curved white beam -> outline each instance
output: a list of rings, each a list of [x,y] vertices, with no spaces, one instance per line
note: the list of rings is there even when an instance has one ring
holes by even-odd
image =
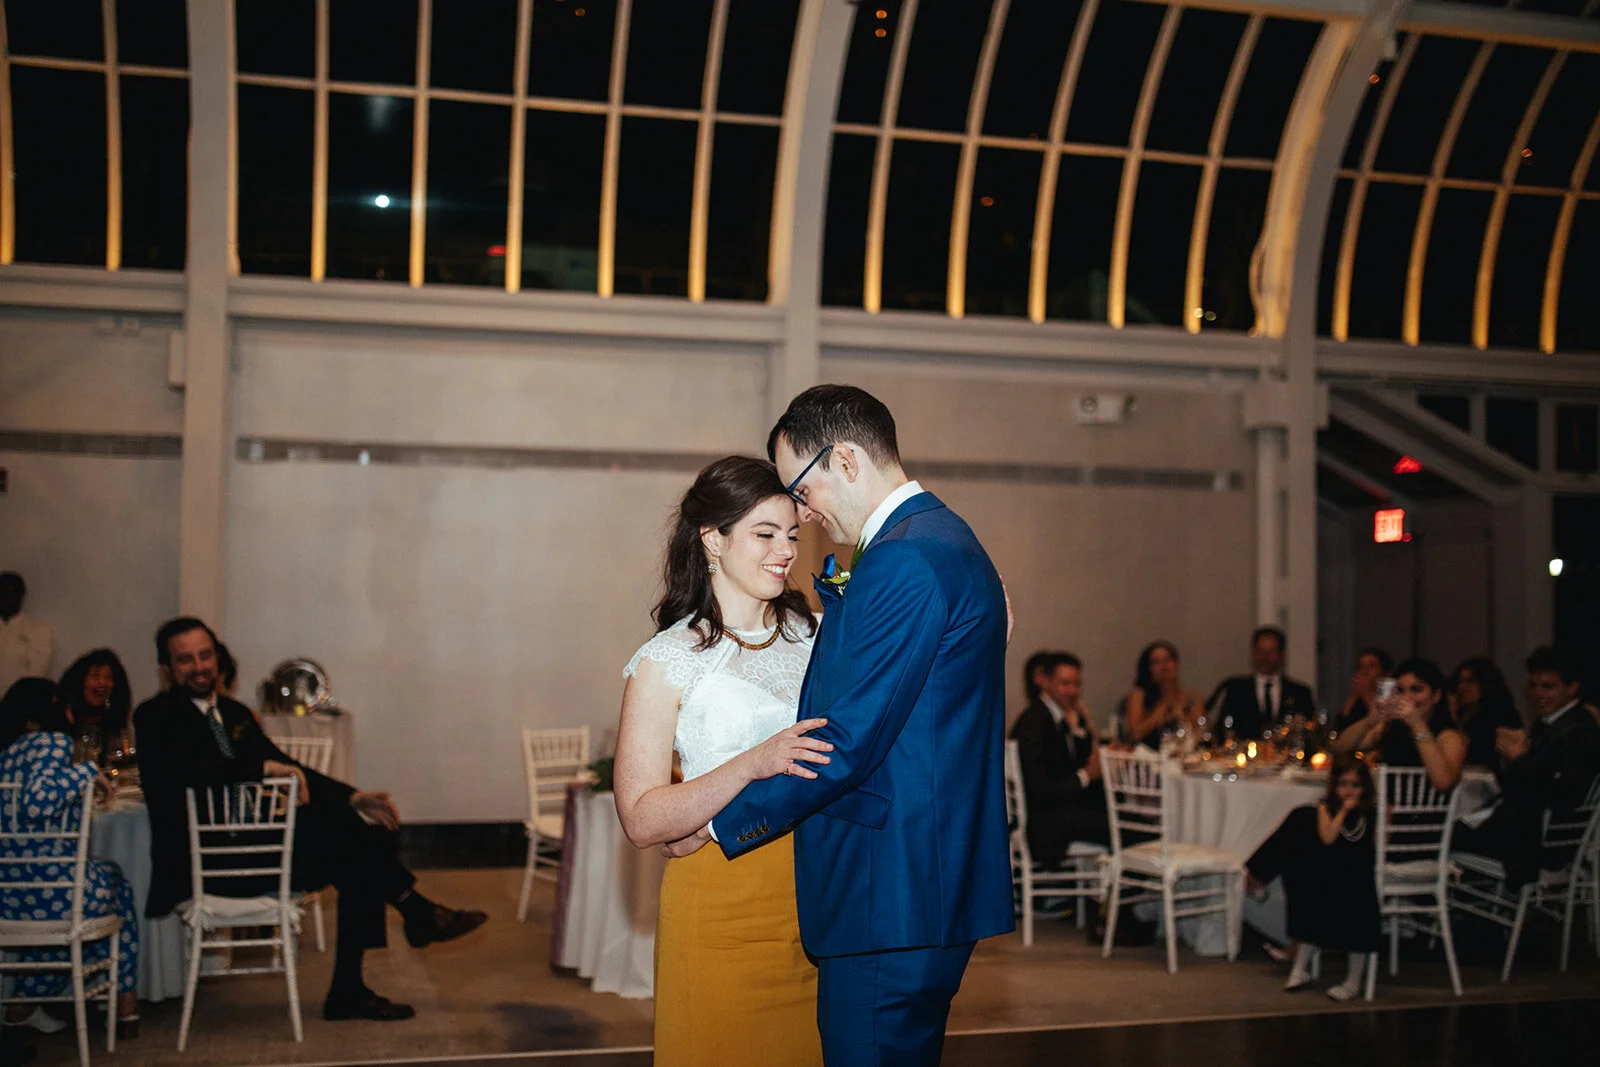
[[[972,196],[979,143],[995,62],[1009,7],[1009,0],[994,0],[969,103],[965,132],[962,144],[953,208],[948,266],[947,311],[951,317],[962,318],[965,312],[966,272]]]
[[[1547,265],[1541,314],[1540,347],[1547,355],[1556,352],[1557,327],[1562,274],[1577,204],[1583,191],[1600,142],[1600,115],[1598,113],[1574,167],[1567,191],[1564,195]]]
[[[889,170],[893,145],[893,133],[898,110],[907,58],[919,0],[906,0],[900,9],[882,105],[870,195],[863,280],[863,305],[868,312],[879,312],[882,306],[882,282],[883,250]]]
[[[1029,298],[1029,319],[1035,323],[1043,323],[1046,318],[1049,249],[1053,231],[1053,213],[1064,134],[1087,42],[1098,8],[1098,0],[1084,0],[1078,15],[1053,106],[1047,146],[1042,163],[1030,259]]]
[[[420,0],[418,7],[416,66],[416,94],[413,111],[414,118],[410,218],[409,263],[409,283],[412,288],[420,287],[424,280],[429,122],[429,86],[431,78],[431,18],[432,0]]]
[[[9,41],[6,28],[5,0],[0,0],[0,266],[12,264],[14,257],[15,228],[14,151],[10,81]]]
[[[616,209],[620,147],[620,129],[631,15],[632,0],[618,0],[616,12],[606,114],[606,122],[602,166],[601,209],[597,275],[597,291],[601,297],[614,295],[615,267]]]
[[[1156,96],[1183,9],[1175,6],[1167,9],[1146,70],[1130,136],[1129,151],[1123,169],[1114,226],[1108,298],[1108,323],[1119,328],[1125,325],[1127,273],[1132,220],[1142,155]]]
[[[1479,350],[1487,348],[1491,301],[1498,249],[1511,190],[1526,147],[1538,118],[1568,55],[1563,50],[1552,57],[1527,107],[1502,167],[1501,183],[1496,192],[1485,231],[1477,274],[1472,323],[1472,343]]]
[[[116,0],[102,0],[102,17],[106,111],[107,182],[106,219],[106,268],[113,271],[120,269],[123,208],[122,197],[122,145],[120,112],[120,80],[116,15]]]
[[[704,302],[706,286],[709,202],[717,100],[728,13],[729,0],[716,0],[708,41],[702,92],[702,105],[697,128],[697,142],[692,192],[688,284],[688,298],[695,303]]]
[[[329,137],[329,0],[316,0],[315,50],[313,96],[314,108],[312,196],[312,231],[310,275],[314,282],[324,281],[326,269]]]
[[[528,67],[531,45],[532,0],[518,0],[517,35],[514,64],[508,179],[508,205],[504,264],[505,274],[504,285],[507,292],[519,293],[523,249],[526,117]]]

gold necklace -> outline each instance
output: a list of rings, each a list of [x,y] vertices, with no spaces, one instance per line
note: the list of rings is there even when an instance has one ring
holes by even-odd
[[[773,645],[781,634],[781,626],[774,625],[773,632],[766,640],[758,644],[754,644],[747,642],[741,638],[730,628],[725,628],[725,634],[744,650],[753,652],[765,650]]]

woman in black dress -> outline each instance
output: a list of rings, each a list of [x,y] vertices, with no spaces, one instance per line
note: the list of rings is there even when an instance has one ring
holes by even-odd
[[[1504,675],[1494,663],[1486,657],[1476,656],[1466,660],[1458,666],[1453,677],[1453,693],[1456,719],[1467,738],[1467,765],[1486,766],[1498,772],[1502,759],[1496,749],[1497,729],[1523,729],[1523,723]]]
[[[1327,794],[1315,809],[1300,809],[1291,816],[1302,830],[1299,860],[1285,870],[1289,934],[1298,944],[1286,991],[1297,991],[1310,984],[1313,954],[1326,948],[1349,953],[1345,981],[1328,989],[1329,998],[1343,1002],[1360,994],[1367,954],[1381,949],[1381,919],[1374,878],[1376,825],[1375,791],[1371,772],[1365,762],[1344,755],[1334,761]],[[1314,811],[1315,823],[1301,814]],[[1307,841],[1305,832],[1315,834]]]
[[[1443,792],[1455,788],[1467,761],[1467,736],[1457,725],[1446,698],[1447,683],[1440,668],[1429,660],[1415,658],[1402,662],[1395,670],[1397,686],[1395,695],[1377,703],[1373,713],[1339,734],[1333,743],[1334,754],[1374,753],[1387,766],[1424,768],[1433,787]]]

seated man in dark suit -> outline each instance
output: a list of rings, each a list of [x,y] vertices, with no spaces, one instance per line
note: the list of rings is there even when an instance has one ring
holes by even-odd
[[[1496,747],[1503,761],[1496,775],[1502,793],[1483,818],[1470,816],[1455,828],[1452,850],[1490,857],[1504,864],[1508,887],[1515,890],[1537,879],[1540,869],[1559,869],[1572,860],[1571,850],[1559,854],[1541,854],[1543,816],[1548,810],[1553,821],[1570,821],[1600,772],[1600,725],[1579,701],[1580,681],[1574,659],[1565,651],[1546,646],[1535,649],[1526,662],[1529,699],[1536,718],[1530,730],[1499,728]]]
[[[1260,627],[1252,633],[1252,674],[1228,678],[1218,686],[1206,703],[1212,731],[1220,738],[1228,728],[1239,738],[1257,739],[1267,727],[1296,714],[1312,717],[1317,713],[1312,690],[1303,683],[1284,676],[1286,635],[1278,627]]]
[[[1081,701],[1081,664],[1077,657],[1065,652],[1037,652],[1026,663],[1024,674],[1029,703],[1013,725],[1011,735],[1018,745],[1026,804],[1028,846],[1035,862],[1052,869],[1060,866],[1070,845],[1078,841],[1109,845],[1109,828],[1093,724]]]
[[[172,687],[142,704],[134,714],[143,787],[151,821],[153,870],[145,914],[161,918],[192,896],[185,790],[282,776],[299,778],[301,807],[297,815],[291,881],[295,889],[316,890],[331,884],[339,891],[334,975],[323,1007],[325,1019],[403,1020],[416,1014],[410,1006],[389,1001],[365,987],[362,974],[363,952],[386,945],[384,905],[393,905],[402,916],[407,942],[417,947],[462,936],[485,922],[485,913],[442,908],[414,890],[415,877],[398,859],[398,812],[386,793],[363,792],[296,764],[266,737],[248,708],[219,692],[216,636],[201,620],[186,617],[169,620],[157,634],[158,661],[170,672]],[[240,885],[248,879],[222,879],[214,891],[224,895],[257,895],[263,887]]]

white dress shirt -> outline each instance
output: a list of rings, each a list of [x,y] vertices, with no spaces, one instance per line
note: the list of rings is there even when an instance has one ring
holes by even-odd
[[[0,620],[0,694],[4,693],[16,680],[26,677],[50,677],[53,647],[53,634],[50,625],[19,612],[8,620]]]
[[[864,553],[890,516],[906,501],[925,491],[916,480],[911,480],[898,487],[887,496],[870,515],[863,528],[858,544]]]
[[[1255,686],[1255,694],[1258,706],[1266,710],[1268,718],[1275,720],[1282,702],[1284,678],[1281,674],[1273,676],[1257,674],[1254,676]],[[1266,685],[1270,682],[1272,687],[1270,704],[1264,698]]]
[[[1074,749],[1077,742],[1087,740],[1092,746],[1092,736],[1086,724],[1091,721],[1085,709],[1079,705],[1080,724],[1077,728],[1067,727],[1075,740]],[[1065,721],[1065,712],[1053,699],[1041,691],[1039,695],[1041,701],[1059,729]],[[1085,768],[1080,767],[1076,772],[1081,785],[1086,789],[1091,781]]]

